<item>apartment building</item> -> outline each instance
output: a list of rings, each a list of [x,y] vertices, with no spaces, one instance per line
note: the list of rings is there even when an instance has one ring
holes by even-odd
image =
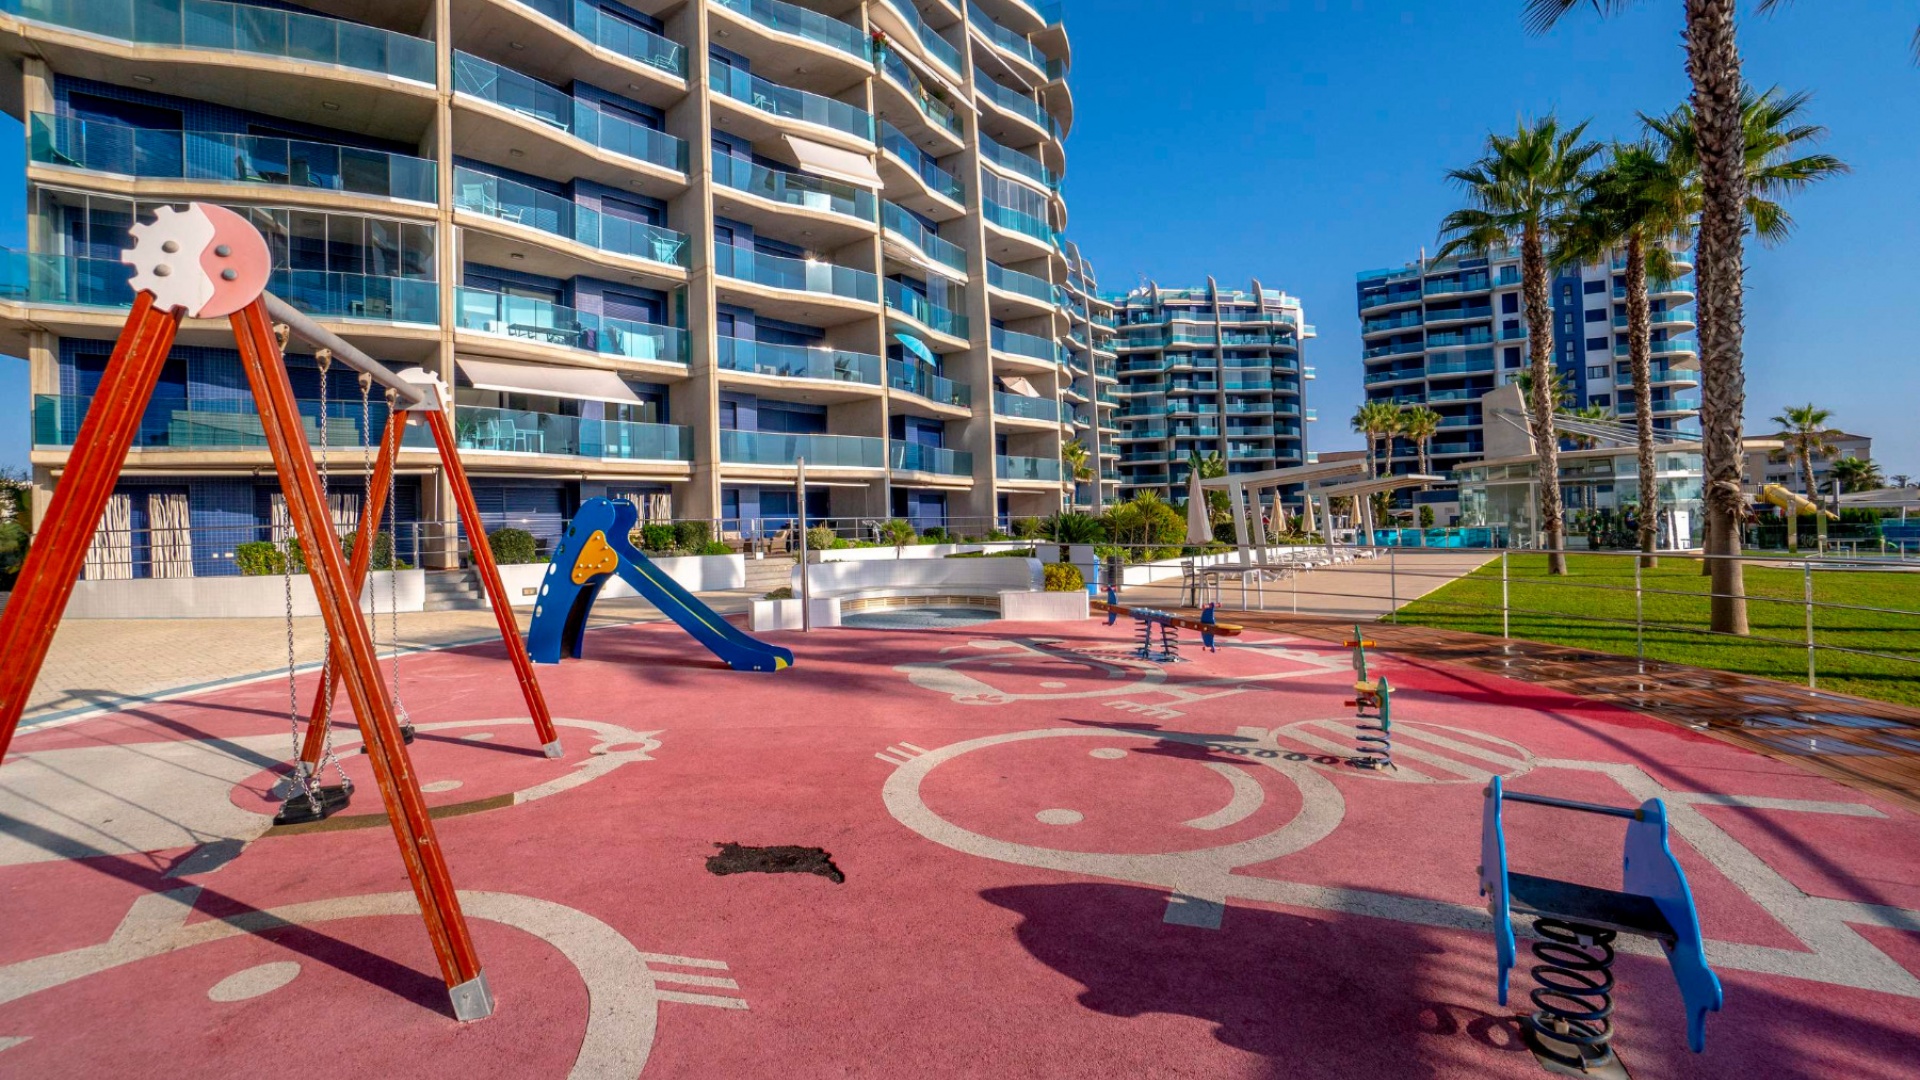
[[[1746,439],[1745,488],[1750,493],[1756,493],[1767,484],[1781,484],[1797,494],[1805,494],[1803,473],[1799,461],[1779,450],[1781,440],[1775,436],[1759,435]],[[1835,449],[1833,454],[1815,454],[1812,460],[1815,485],[1822,495],[1832,495],[1831,468],[1836,461],[1847,459],[1872,460],[1872,437],[1835,430],[1829,433],[1827,442]]]
[[[1017,0],[354,0],[8,0],[0,6],[0,48],[19,74],[6,100],[27,126],[28,249],[9,253],[0,292],[0,346],[31,362],[34,480],[43,501],[61,471],[131,296],[119,255],[129,226],[161,205],[199,199],[235,208],[261,228],[275,255],[272,290],[379,359],[436,370],[454,390],[456,430],[484,517],[551,537],[583,498],[631,497],[649,519],[701,519],[747,534],[779,528],[797,512],[796,462],[807,461],[809,515],[853,521],[902,516],[923,525],[1054,512],[1066,498],[1100,499],[1062,485],[1062,443],[1097,430],[1101,314],[1062,238],[1069,45],[1056,8]],[[166,370],[107,518],[114,541],[89,570],[109,577],[233,573],[233,546],[284,527],[270,465],[225,323],[189,322]],[[288,365],[345,521],[364,482],[362,444],[384,423],[384,401],[363,402],[351,375],[294,355]],[[400,529],[455,517],[431,448],[410,438],[399,465]]]
[[[1166,498],[1185,500],[1190,458],[1219,454],[1230,473],[1265,471],[1308,463],[1306,424],[1316,418],[1306,403],[1306,383],[1314,379],[1314,368],[1303,365],[1304,341],[1314,336],[1298,298],[1264,288],[1257,280],[1248,291],[1221,289],[1211,277],[1204,288],[1165,289],[1153,283],[1111,298],[1117,322],[1117,398],[1119,493],[1126,498],[1147,490]]]
[[[1357,275],[1357,300],[1362,332],[1365,398],[1407,406],[1425,404],[1443,416],[1440,429],[1428,446],[1432,472],[1443,475],[1484,456],[1486,423],[1501,422],[1482,415],[1480,397],[1529,369],[1528,336],[1521,294],[1521,268],[1517,249],[1490,256],[1431,261],[1423,257],[1400,268],[1365,271]],[[1636,416],[1628,351],[1624,259],[1616,256],[1603,263],[1556,272],[1551,282],[1553,353],[1569,408],[1600,407],[1624,422]],[[1682,260],[1680,277],[1651,293],[1652,327],[1651,409],[1656,430],[1675,435],[1698,434],[1698,353],[1695,339],[1691,266]],[[1391,470],[1407,474],[1417,467],[1416,448],[1406,439],[1393,440]],[[1450,487],[1422,495],[1437,502],[1453,501]]]

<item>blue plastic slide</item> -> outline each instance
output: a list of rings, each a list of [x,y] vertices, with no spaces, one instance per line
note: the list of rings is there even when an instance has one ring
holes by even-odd
[[[778,671],[792,666],[794,657],[790,650],[762,643],[732,625],[661,570],[631,543],[629,536],[638,522],[638,508],[626,500],[593,499],[584,503],[555,552],[540,590],[528,637],[528,649],[534,662],[549,664],[583,656],[583,639],[591,609],[603,585],[615,574],[735,670]]]

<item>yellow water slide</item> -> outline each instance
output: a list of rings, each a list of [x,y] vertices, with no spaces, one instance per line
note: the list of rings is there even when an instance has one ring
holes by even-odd
[[[1763,501],[1795,516],[1811,513],[1821,513],[1832,520],[1839,521],[1838,516],[1830,511],[1825,510],[1813,502],[1779,484],[1767,484],[1762,488],[1761,497]]]

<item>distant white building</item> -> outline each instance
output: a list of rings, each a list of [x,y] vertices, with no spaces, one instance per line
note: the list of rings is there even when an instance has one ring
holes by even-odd
[[[1765,484],[1780,484],[1797,493],[1803,493],[1803,476],[1798,461],[1780,454],[1780,441],[1776,435],[1745,439],[1744,447],[1747,459],[1744,473],[1746,490],[1757,493]],[[1872,437],[1835,431],[1829,440],[1836,449],[1835,454],[1814,456],[1813,463],[1816,486],[1825,493],[1830,487],[1828,476],[1833,463],[1844,458],[1871,459]]]

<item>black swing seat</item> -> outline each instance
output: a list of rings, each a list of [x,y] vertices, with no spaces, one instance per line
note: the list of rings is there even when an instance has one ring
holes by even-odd
[[[313,799],[309,800],[305,792],[298,792],[287,798],[273,822],[275,826],[295,825],[323,820],[349,805],[352,791],[351,785],[321,786],[315,790]],[[318,807],[317,813],[314,805],[317,801]]]
[[[1671,946],[1678,940],[1675,930],[1654,901],[1649,897],[1510,871],[1508,885],[1511,910],[1518,913],[1579,923],[1654,939]]]

